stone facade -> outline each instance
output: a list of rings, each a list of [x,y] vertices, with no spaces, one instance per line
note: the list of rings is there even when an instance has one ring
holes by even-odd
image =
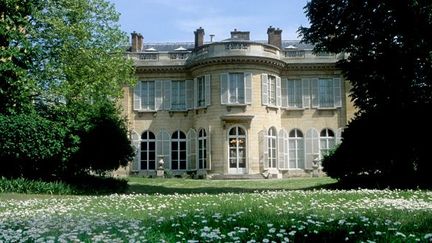
[[[270,44],[249,40],[249,32],[232,31],[232,38],[220,42],[202,43],[204,31],[201,27],[195,33],[195,43],[145,44],[133,33],[132,50],[126,54],[134,60],[139,81],[137,87],[125,87],[123,105],[125,114],[128,118],[132,142],[137,150],[136,158],[127,169],[128,173],[148,175],[156,175],[157,161],[163,158],[165,168],[175,174],[190,173],[249,175],[261,174],[276,177],[299,176],[311,171],[313,158],[320,158],[339,141],[341,131],[355,112],[348,96],[349,84],[334,65],[337,60],[344,58],[344,54],[312,54],[311,48],[296,41],[289,42],[279,40],[282,31],[271,26],[268,31]],[[134,37],[142,43],[134,43]]]

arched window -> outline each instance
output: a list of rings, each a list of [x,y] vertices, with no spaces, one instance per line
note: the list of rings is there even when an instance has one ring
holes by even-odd
[[[289,162],[289,168],[293,169],[298,168],[304,169],[305,168],[304,159],[304,137],[302,132],[298,129],[294,129],[290,131],[288,140]]]
[[[207,167],[207,135],[205,129],[200,129],[198,135],[198,169],[206,169]]]
[[[140,169],[143,170],[155,170],[156,168],[156,164],[155,145],[156,143],[155,136],[152,132],[148,131],[144,131],[141,136],[141,144]]]
[[[246,134],[244,129],[238,126],[230,128],[228,136],[229,150],[229,173],[239,174],[242,173],[246,173]]]
[[[275,128],[273,127],[271,127],[268,131],[268,167],[271,168],[276,168],[277,158],[277,132]]]
[[[172,136],[171,139],[171,169],[174,170],[186,170],[187,153],[186,146],[186,135],[181,131],[175,131]]]
[[[329,153],[329,152],[335,145],[336,139],[335,141],[335,136],[333,131],[327,128],[325,129],[323,129],[320,134],[320,146],[321,158],[325,155]]]

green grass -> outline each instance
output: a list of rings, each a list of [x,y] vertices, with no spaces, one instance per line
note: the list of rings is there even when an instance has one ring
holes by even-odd
[[[74,241],[95,242],[99,241],[110,242],[146,241],[151,242],[185,242],[192,240],[203,242],[245,242],[253,240],[260,242],[282,242],[286,241],[307,242],[373,241],[378,242],[430,242],[432,238],[432,192],[417,190],[328,190],[319,188],[334,183],[332,179],[324,178],[292,179],[284,180],[253,180],[225,181],[130,178],[131,188],[130,194],[115,194],[107,196],[64,196],[44,195],[0,194],[0,241]],[[149,194],[135,194],[138,192],[146,192]]]
[[[164,194],[171,194],[176,193],[180,194],[199,193],[215,194],[222,193],[243,193],[274,190],[310,190],[330,186],[336,183],[337,181],[328,177],[312,178],[297,178],[278,180],[205,180],[181,179],[154,179],[139,177],[129,177],[129,193]]]

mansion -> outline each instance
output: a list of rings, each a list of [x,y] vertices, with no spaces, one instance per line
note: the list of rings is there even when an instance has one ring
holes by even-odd
[[[345,54],[312,53],[312,46],[295,41],[282,41],[282,30],[268,27],[268,41],[250,41],[249,31],[231,31],[231,38],[221,41],[204,42],[204,29],[200,28],[195,31],[195,41],[188,43],[143,43],[142,35],[134,32],[127,56],[134,61],[138,82],[135,87],[126,87],[122,104],[129,123],[132,143],[137,150],[136,156],[127,169],[127,174],[155,175],[159,160],[163,159],[165,169],[177,175],[186,173],[203,174],[213,176],[256,176],[269,175],[275,178],[306,175],[311,172],[314,160],[320,159],[340,142],[341,132],[355,111],[348,95],[350,85],[335,66],[336,61],[345,58]]]

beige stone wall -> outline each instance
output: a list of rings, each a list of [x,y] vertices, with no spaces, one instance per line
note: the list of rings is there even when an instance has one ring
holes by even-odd
[[[254,116],[250,123],[238,123],[246,128],[248,136],[247,141],[247,170],[249,174],[261,173],[263,169],[259,162],[259,142],[258,135],[261,130],[274,126],[278,131],[284,127],[288,132],[294,128],[298,128],[305,134],[307,129],[316,128],[318,132],[324,128],[331,128],[336,134],[338,128],[345,126],[347,119],[351,119],[354,110],[346,95],[341,108],[330,110],[307,109],[303,110],[285,110],[274,108],[269,108],[261,105],[261,74],[265,73],[279,76],[283,78],[328,77],[335,77],[341,74],[333,70],[317,70],[281,71],[270,66],[246,64],[240,65],[219,65],[207,66],[193,69],[190,73],[138,73],[138,80],[158,80],[191,79],[203,75],[211,74],[211,104],[208,108],[188,111],[188,112],[171,112],[166,111],[150,112],[133,112],[133,88],[124,88],[125,97],[123,103],[129,121],[130,129],[134,130],[140,134],[146,130],[151,130],[156,134],[160,129],[164,129],[171,133],[178,129],[186,133],[191,127],[196,130],[200,128],[211,129],[211,138],[212,168],[210,173],[228,174],[228,153],[227,132],[229,128],[237,123],[223,123],[220,116],[237,114]],[[252,104],[245,107],[233,107],[229,109],[220,102],[220,76],[221,72],[252,72],[253,76],[252,83]],[[346,93],[345,87],[350,83],[345,82],[341,92]]]

